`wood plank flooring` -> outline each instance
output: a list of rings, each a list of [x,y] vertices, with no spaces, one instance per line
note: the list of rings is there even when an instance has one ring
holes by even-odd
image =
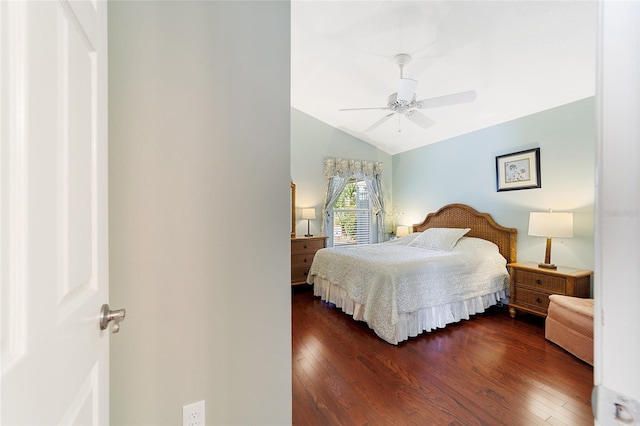
[[[365,323],[353,320],[351,316],[313,296],[310,285],[292,289],[293,425],[594,425],[589,398],[594,381],[591,367],[544,338],[543,318],[522,314],[511,320],[505,308],[493,308],[471,319],[409,340],[395,346],[382,341]]]

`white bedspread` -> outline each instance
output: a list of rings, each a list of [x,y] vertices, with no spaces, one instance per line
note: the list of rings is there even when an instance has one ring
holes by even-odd
[[[408,337],[403,334],[416,335],[424,330],[398,333],[398,328],[406,328],[406,324],[399,324],[399,319],[402,315],[417,313],[434,313],[430,308],[446,306],[448,310],[452,308],[465,311],[460,315],[456,313],[438,326],[457,321],[477,312],[481,312],[488,306],[495,303],[508,294],[509,278],[506,268],[506,260],[499,254],[497,246],[485,240],[465,237],[460,240],[451,252],[437,251],[406,245],[417,236],[413,234],[397,240],[380,244],[336,247],[324,249],[317,252],[308,276],[308,283],[318,282],[323,287],[315,293],[338,305],[327,293],[331,291],[339,293],[340,304],[350,303],[362,312],[346,312],[353,314],[355,319],[362,319],[383,339],[394,344]]]

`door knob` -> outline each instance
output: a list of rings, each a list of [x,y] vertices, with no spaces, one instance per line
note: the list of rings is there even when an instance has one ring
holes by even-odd
[[[111,311],[108,304],[103,304],[101,310],[99,320],[100,329],[103,330],[107,329],[109,321],[113,321],[113,325],[112,330],[113,333],[118,333],[120,326],[120,322],[124,320],[126,312],[125,309],[122,309]]]

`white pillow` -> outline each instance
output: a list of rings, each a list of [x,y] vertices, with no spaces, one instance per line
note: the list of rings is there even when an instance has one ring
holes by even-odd
[[[499,250],[498,246],[494,243],[490,241],[478,238],[470,237],[464,237],[459,240],[455,246],[455,251],[472,251],[470,250],[479,251],[498,252]]]
[[[470,228],[431,228],[424,231],[410,243],[407,245],[411,246],[420,247],[434,250],[447,251],[451,251],[455,246],[459,239],[463,237],[466,233],[470,231]]]

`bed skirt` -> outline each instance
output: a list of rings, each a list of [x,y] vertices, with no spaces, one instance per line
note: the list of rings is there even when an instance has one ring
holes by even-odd
[[[417,311],[405,313],[400,312],[398,322],[395,326],[395,336],[391,339],[384,338],[376,329],[369,324],[379,337],[391,344],[397,344],[411,337],[415,337],[424,332],[428,332],[438,328],[443,328],[448,324],[470,319],[471,315],[484,312],[486,308],[500,303],[507,304],[509,300],[508,289],[497,292],[437,306],[423,308]],[[364,316],[365,306],[352,300],[345,290],[325,279],[314,276],[314,295],[319,297],[324,301],[333,303],[345,313],[350,315],[356,320],[367,322]]]

